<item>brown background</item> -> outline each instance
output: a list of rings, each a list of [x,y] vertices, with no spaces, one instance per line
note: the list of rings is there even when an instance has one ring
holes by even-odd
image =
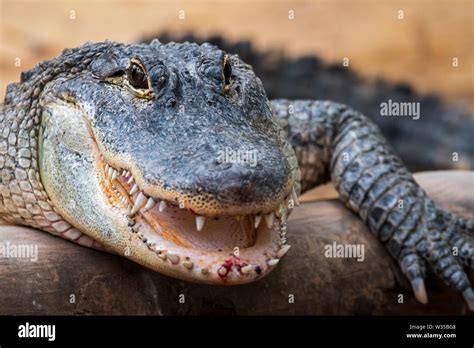
[[[48,0],[44,1],[22,0],[0,0],[0,95],[3,96],[7,84],[18,80],[21,71],[33,67],[38,61],[56,56],[63,48],[77,46],[87,41],[112,40],[130,42],[151,34],[166,31],[178,34],[188,32],[205,35],[220,34],[231,40],[250,39],[260,49],[280,49],[289,55],[316,54],[331,62],[340,62],[344,56],[349,58],[351,67],[369,77],[380,76],[396,81],[409,81],[421,92],[439,92],[450,100],[466,103],[474,110],[473,64],[473,14],[474,0],[443,0],[393,1],[375,0],[253,1],[249,0],[215,1],[161,1],[157,0],[127,1],[116,0],[82,1]],[[459,68],[452,68],[452,57],[459,57]],[[295,20],[288,20],[288,12],[294,10]],[[403,10],[405,19],[401,20],[397,18],[399,10]],[[21,66],[16,68],[14,62],[17,57],[21,58]],[[181,9],[185,14],[185,19],[178,19]]]

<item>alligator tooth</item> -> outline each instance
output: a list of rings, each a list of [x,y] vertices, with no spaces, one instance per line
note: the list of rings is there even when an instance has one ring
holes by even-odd
[[[279,260],[280,259],[269,259],[271,260],[267,260],[268,267],[269,266],[273,266],[277,264],[278,264]]]
[[[128,178],[129,176],[130,178],[130,173],[127,169],[124,175],[124,176]]]
[[[134,181],[134,179],[132,175],[127,182],[127,184],[132,184]]]
[[[144,211],[146,211],[152,208],[156,203],[152,198],[149,198],[143,210]]]
[[[282,203],[281,208],[281,218],[280,216],[281,221],[286,222],[288,215],[288,209],[287,205]]]
[[[118,173],[119,174],[117,170],[114,169],[112,173],[112,177],[111,175],[112,180],[114,180],[118,177]]]
[[[209,269],[207,268],[202,268],[201,271],[202,274],[208,274],[209,273]]]
[[[179,263],[179,256],[174,254],[167,254],[168,259],[174,264],[175,264]]]
[[[161,253],[159,253],[158,256],[159,258],[165,261],[167,258],[167,254],[163,252]]]
[[[262,215],[260,214],[256,215],[255,216],[255,229],[257,229],[261,221]]]
[[[108,172],[108,177],[111,177],[113,173],[114,169],[111,167],[109,167]]]
[[[272,228],[274,220],[274,214],[275,213],[271,212],[267,214],[266,213],[265,218],[266,224],[269,229]]]
[[[275,216],[280,217],[281,217],[282,214],[284,210],[284,206],[282,202],[279,207],[279,208],[274,211],[275,215]]]
[[[107,163],[105,166],[105,172],[108,173],[109,167],[109,166]]]
[[[159,212],[163,212],[165,209],[167,205],[165,201],[161,201],[159,205]]]
[[[183,262],[183,266],[188,269],[192,269],[193,265],[193,263],[191,261],[187,260]]]
[[[227,275],[228,271],[225,267],[220,267],[218,271],[218,274],[223,277]]]
[[[124,169],[123,168],[121,175],[124,176],[125,176],[127,171]]]
[[[288,251],[291,247],[290,245],[284,245],[277,253],[277,257],[280,258],[284,256]]]
[[[253,266],[251,265],[247,265],[241,268],[241,272],[244,274],[249,274],[253,268]]]
[[[131,190],[129,194],[132,195],[138,191],[138,185],[136,184],[135,183]]]
[[[292,197],[296,206],[299,206],[300,204],[299,200],[294,187],[293,188],[292,193]]]
[[[205,221],[205,217],[203,216],[196,216],[196,227],[198,231],[202,231]]]
[[[135,214],[138,211],[144,206],[146,205],[147,201],[147,197],[141,192],[140,192],[137,197],[135,201],[134,205],[131,211],[131,215]]]

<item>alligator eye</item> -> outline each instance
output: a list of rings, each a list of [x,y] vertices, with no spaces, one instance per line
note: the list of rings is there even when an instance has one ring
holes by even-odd
[[[131,86],[137,89],[147,89],[149,88],[147,75],[143,67],[138,61],[134,60],[132,60],[129,67],[127,71],[127,77],[129,82]]]
[[[229,56],[227,54],[224,56],[223,65],[224,85],[224,93],[228,91],[231,83],[232,69]]]

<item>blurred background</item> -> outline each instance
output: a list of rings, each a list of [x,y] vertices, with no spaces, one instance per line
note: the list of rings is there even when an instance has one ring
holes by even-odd
[[[209,41],[232,53],[236,53],[253,66],[264,85],[269,98],[296,98],[329,99],[347,104],[364,113],[377,123],[395,149],[412,171],[440,169],[474,169],[474,32],[474,0],[230,0],[226,1],[104,0],[0,0],[0,101],[4,96],[7,84],[20,80],[20,73],[41,61],[55,57],[65,48],[76,47],[88,41],[148,42],[154,37],[163,41]],[[417,304],[410,294],[407,307],[374,305],[381,297],[379,290],[361,295],[361,289],[347,287],[348,274],[358,282],[373,283],[374,289],[390,289],[389,296],[394,299],[400,290],[394,287],[393,266],[375,243],[371,249],[380,254],[380,263],[344,265],[337,268],[325,258],[318,259],[319,268],[311,267],[318,243],[326,243],[326,237],[312,238],[317,233],[322,236],[329,232],[341,241],[354,240],[365,244],[370,240],[345,233],[358,228],[351,214],[327,202],[318,202],[323,205],[309,205],[290,221],[298,238],[290,241],[294,249],[306,251],[297,258],[288,258],[277,272],[291,276],[278,276],[240,288],[212,288],[169,281],[140,267],[111,259],[107,255],[67,244],[56,245],[50,240],[42,244],[45,250],[61,250],[65,260],[73,253],[75,262],[81,262],[82,277],[65,268],[58,274],[49,258],[44,259],[42,278],[49,289],[50,284],[64,284],[56,291],[45,291],[35,306],[5,291],[7,304],[16,314],[22,307],[28,313],[61,310],[57,294],[70,294],[70,284],[87,299],[72,307],[67,302],[66,313],[110,313],[110,309],[125,313],[147,313],[154,308],[165,314],[264,313],[288,314],[288,308],[280,303],[275,289],[294,288],[304,300],[292,307],[293,313],[353,314],[398,313],[405,310],[411,313],[461,313],[462,306],[452,304],[461,297],[437,287],[438,297],[430,297],[433,308]],[[462,196],[474,197],[474,183],[470,186],[449,176],[441,176],[430,184],[441,198],[469,211],[469,205],[453,198]],[[404,117],[381,117],[380,104],[389,100],[401,102],[420,102],[420,120]],[[334,197],[335,193],[327,186],[307,194],[306,199]],[[6,267],[6,274],[18,280],[15,284],[32,284],[25,273]],[[174,298],[187,291],[193,295],[187,306],[173,307]],[[332,275],[315,275],[314,283],[307,276],[309,268],[325,270]],[[149,280],[154,278],[159,297],[152,292]],[[24,298],[38,300],[37,288]],[[55,307],[44,306],[50,294]],[[342,282],[332,281],[340,269]],[[159,304],[150,310],[150,297]],[[105,275],[92,278],[94,282],[89,279],[92,273]],[[54,283],[51,278],[69,280]],[[14,231],[12,239],[23,236]],[[46,238],[46,234],[38,234],[38,238]],[[315,292],[316,284],[323,285]],[[91,258],[99,264],[88,262]]]
[[[87,41],[111,40],[125,42],[146,42],[156,37],[163,41],[210,41],[233,53],[237,53],[255,69],[270,97],[330,99],[348,104],[366,114],[378,123],[397,151],[412,170],[451,168],[472,169],[474,161],[474,143],[471,138],[474,133],[474,74],[473,31],[474,1],[470,0],[386,0],[330,0],[296,1],[236,0],[228,1],[90,0],[0,0],[0,95],[4,95],[7,84],[19,80],[20,72],[31,68],[41,60],[53,58],[65,48],[78,46]],[[416,101],[421,103],[421,116],[420,120],[380,117],[380,103],[389,99],[396,101]],[[458,153],[458,161],[453,161],[453,152]]]

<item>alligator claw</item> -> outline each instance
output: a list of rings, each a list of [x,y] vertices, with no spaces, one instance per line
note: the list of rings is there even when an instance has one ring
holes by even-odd
[[[463,296],[468,306],[471,311],[474,311],[474,293],[472,289],[473,288],[468,288],[463,292]]]
[[[428,300],[424,282],[427,266],[433,271],[437,277],[443,280],[446,284],[455,288],[462,294],[470,310],[474,312],[474,293],[467,275],[463,269],[463,265],[473,269],[474,241],[470,223],[450,213],[437,208],[431,200],[426,199],[421,220],[418,228],[414,229],[402,242],[400,254],[398,258],[402,271],[410,280],[416,299],[421,303],[426,304]]]

